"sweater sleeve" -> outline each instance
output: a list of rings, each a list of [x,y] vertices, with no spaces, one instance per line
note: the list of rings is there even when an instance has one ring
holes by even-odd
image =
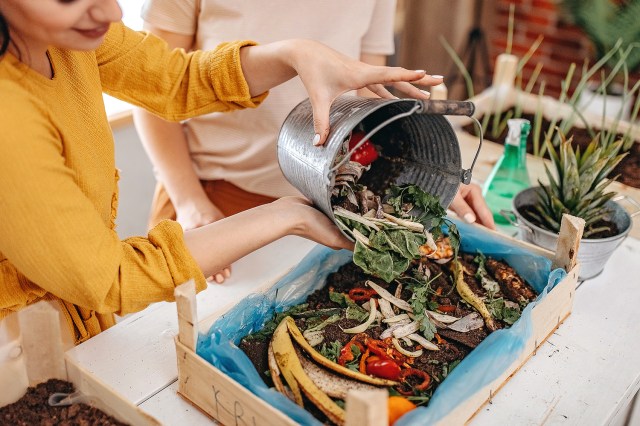
[[[0,90],[8,107],[0,109],[0,180],[0,252],[24,275],[32,282],[55,296],[82,307],[104,313],[112,312],[122,314],[140,310],[153,302],[174,300],[173,291],[175,286],[194,278],[200,291],[206,287],[204,276],[184,243],[181,226],[174,222],[163,222],[150,231],[148,238],[136,237],[121,241],[114,230],[106,225],[91,202],[76,183],[74,171],[65,164],[64,145],[57,130],[51,123],[46,108],[34,97],[24,92],[14,83],[4,84],[0,83]],[[22,127],[14,123],[29,123]]]
[[[252,98],[242,71],[240,56],[240,47],[256,44],[250,41],[222,43],[213,51],[199,51],[187,53],[182,49],[170,50],[165,42],[152,34],[134,31],[120,23],[112,25],[103,44],[96,51],[103,91],[112,96],[144,108],[166,120],[176,121],[211,112],[219,112],[256,107],[263,101],[267,92]]]

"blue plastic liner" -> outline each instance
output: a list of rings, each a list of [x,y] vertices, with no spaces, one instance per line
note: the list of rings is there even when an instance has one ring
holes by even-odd
[[[428,406],[411,411],[397,422],[398,426],[422,425],[435,423],[483,387],[497,378],[520,356],[532,331],[532,308],[558,283],[567,275],[561,268],[550,272],[551,260],[508,243],[478,228],[455,221],[462,236],[462,250],[466,252],[480,251],[487,256],[506,261],[532,286],[540,296],[525,308],[520,319],[511,327],[493,332],[456,367],[436,390]],[[275,312],[281,312],[294,305],[301,303],[314,291],[324,286],[327,276],[352,259],[352,253],[348,251],[336,251],[323,247],[316,247],[290,272],[264,294],[254,294],[244,299],[214,323],[206,335],[199,335],[197,353],[202,357],[252,392],[302,425],[322,425],[313,416],[275,390],[267,387],[249,359],[237,346],[243,337],[261,329],[266,322],[270,320]]]

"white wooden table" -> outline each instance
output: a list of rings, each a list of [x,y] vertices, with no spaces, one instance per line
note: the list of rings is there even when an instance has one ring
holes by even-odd
[[[637,305],[640,300],[640,240],[628,238],[614,254],[600,276],[582,283],[577,292],[572,314],[559,329],[481,411],[473,418],[472,425],[539,425],[544,424],[587,425],[622,424],[629,403],[640,387],[640,324]],[[115,390],[167,425],[210,425],[214,422],[176,394],[177,374],[173,337],[178,330],[175,303],[157,303],[139,313],[129,316],[110,329],[67,352],[72,360],[90,371]],[[254,287],[276,278],[301,260],[315,245],[311,242],[295,237],[286,237],[242,259],[233,265],[233,277],[223,285],[213,284],[198,296],[198,317],[202,319],[249,294]]]

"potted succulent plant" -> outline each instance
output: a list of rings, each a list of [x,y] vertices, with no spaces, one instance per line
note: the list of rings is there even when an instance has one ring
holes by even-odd
[[[515,196],[513,203],[513,213],[516,217],[521,239],[555,251],[562,216],[564,213],[583,218],[586,223],[577,258],[581,264],[580,279],[586,279],[598,275],[603,269],[606,262],[614,250],[620,245],[631,229],[631,215],[613,200],[616,194],[606,190],[608,185],[616,179],[606,177],[627,153],[622,153],[623,140],[605,143],[598,134],[584,150],[572,146],[571,141],[561,134],[561,144],[556,148],[547,141],[552,166],[545,165],[549,184],[529,188],[522,191]]]

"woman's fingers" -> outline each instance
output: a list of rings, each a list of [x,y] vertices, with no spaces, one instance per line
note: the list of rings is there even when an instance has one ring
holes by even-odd
[[[371,85],[367,86],[368,89],[375,94],[381,98],[393,99],[397,99],[397,97],[390,92],[381,84],[373,84],[375,85]]]
[[[437,85],[443,82],[442,76],[434,76],[426,75],[424,70],[413,71],[402,68],[367,66],[362,70],[363,78],[361,86],[348,88],[340,87],[328,87],[319,90],[309,90],[310,100],[313,112],[314,136],[312,141],[313,145],[318,146],[324,145],[329,134],[329,116],[331,104],[335,98],[349,89],[355,89],[366,87],[381,98],[397,98],[383,84],[389,84],[407,96],[417,99],[429,99],[429,93],[418,88],[414,84],[429,86]]]
[[[218,273],[214,274],[214,276],[210,277],[218,284],[223,284],[226,279],[230,278],[231,274],[231,266],[228,266]]]
[[[480,186],[473,184],[461,186],[450,206],[450,209],[466,222],[471,223],[477,222],[491,229],[495,229],[495,223],[491,212],[484,199]]]

